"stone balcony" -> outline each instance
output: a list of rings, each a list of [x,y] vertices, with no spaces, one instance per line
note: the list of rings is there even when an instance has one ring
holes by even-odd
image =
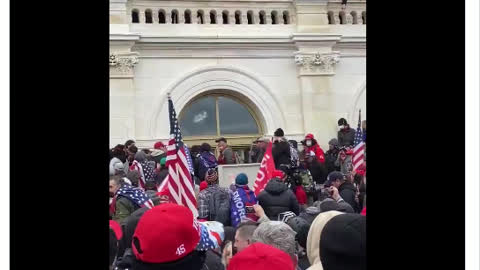
[[[185,25],[189,24],[208,25],[295,25],[297,21],[295,2],[291,0],[281,1],[237,1],[233,2],[225,1],[214,1],[204,2],[182,1],[130,2],[127,6],[126,10],[127,16],[127,22],[132,25],[163,25],[181,24]],[[349,1],[345,9],[342,10],[341,1],[328,1],[325,6],[325,10],[318,16],[328,16],[328,24],[342,25],[366,24],[366,1]]]

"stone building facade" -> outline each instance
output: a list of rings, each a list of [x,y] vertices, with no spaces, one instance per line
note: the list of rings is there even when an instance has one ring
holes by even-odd
[[[288,138],[300,140],[307,133],[314,133],[321,146],[327,148],[328,139],[336,137],[338,119],[344,116],[355,129],[358,121],[358,110],[362,109],[362,120],[366,118],[366,1],[350,1],[343,10],[340,1],[310,0],[214,0],[198,1],[134,0],[110,0],[110,146],[134,138],[138,146],[152,148],[154,141],[169,139],[167,92],[171,95],[187,142],[191,145],[203,141],[213,143],[214,137],[223,136],[238,149],[247,147],[254,138],[263,135],[271,135],[280,126]]]

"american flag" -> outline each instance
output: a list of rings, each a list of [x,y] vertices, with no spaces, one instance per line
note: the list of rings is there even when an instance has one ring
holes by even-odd
[[[362,131],[361,126],[361,111],[359,111],[359,119],[354,141],[353,160],[353,169],[355,170],[359,167],[364,163],[364,151],[365,145],[363,139]]]
[[[132,171],[138,171],[139,175],[139,186],[142,190],[146,190],[145,189],[146,178],[143,171],[143,167],[141,163],[136,160],[135,159],[130,167],[131,172]]]
[[[138,188],[135,188],[127,184],[126,184],[119,188],[114,199],[112,203],[116,203],[116,200],[117,196],[121,196],[125,197],[131,201],[135,204],[140,207],[144,207],[153,208],[154,206],[153,202],[152,201],[144,191]]]
[[[172,100],[168,97],[170,128],[170,139],[167,148],[167,156],[166,167],[168,168],[169,174],[158,188],[158,191],[164,195],[167,195],[170,202],[188,207],[192,212],[194,217],[197,218],[198,214],[194,192],[193,183],[190,172],[181,133]]]

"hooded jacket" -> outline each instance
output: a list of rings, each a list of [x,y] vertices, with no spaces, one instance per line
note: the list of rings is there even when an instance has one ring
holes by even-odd
[[[321,233],[327,222],[334,217],[343,213],[336,211],[329,211],[320,214],[316,217],[310,227],[307,240],[307,254],[309,261],[311,265],[307,270],[323,270],[323,268],[320,259],[320,245]]]
[[[340,185],[338,189],[340,197],[352,207],[355,212],[355,213],[359,213],[360,211],[358,204],[355,199],[357,190],[354,185],[348,182],[345,182],[341,185]]]
[[[319,145],[313,134],[307,134],[304,140],[300,142],[305,146],[305,153],[308,153],[313,152],[319,162],[324,163],[325,161],[325,157],[324,152]],[[312,144],[311,146],[307,146],[306,144],[306,140],[308,140],[309,138],[312,142]]]
[[[297,216],[299,213],[299,205],[295,195],[287,186],[279,179],[274,178],[268,182],[264,190],[259,194],[257,198],[259,203],[264,210],[267,217],[272,220],[278,220],[278,215],[283,212],[290,211],[294,212]]]
[[[281,140],[283,141],[275,142],[273,145],[272,149],[272,153],[274,160],[276,170],[280,169],[280,165],[284,164],[285,165],[289,165],[291,164],[290,145],[288,142]]]
[[[348,128],[345,128],[339,131],[338,132],[337,136],[338,138],[338,142],[340,147],[345,146],[352,146],[354,141],[355,135],[355,130],[351,128],[348,125]]]

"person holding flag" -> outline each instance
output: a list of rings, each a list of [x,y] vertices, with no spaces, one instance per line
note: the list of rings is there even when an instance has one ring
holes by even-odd
[[[190,167],[184,145],[179,125],[173,103],[168,93],[168,104],[170,128],[170,139],[167,146],[167,157],[166,166],[168,169],[168,175],[166,178],[158,188],[159,197],[166,199],[170,202],[188,207],[192,212],[194,217],[197,218],[198,216],[197,204],[194,191],[194,186],[191,174]]]

